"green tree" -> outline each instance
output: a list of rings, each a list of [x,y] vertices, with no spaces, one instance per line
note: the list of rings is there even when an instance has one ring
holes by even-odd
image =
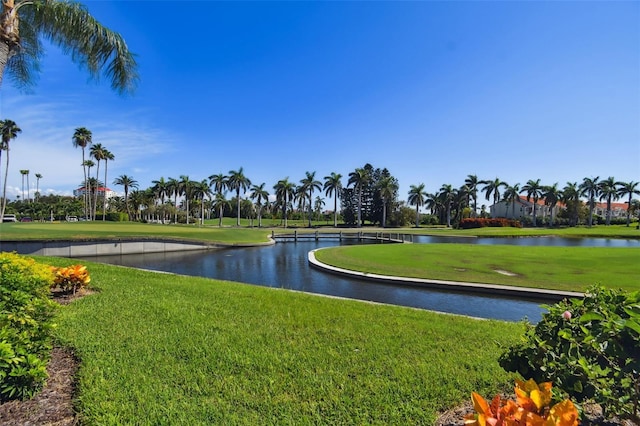
[[[493,180],[484,180],[479,183],[486,185],[480,190],[485,193],[485,198],[488,202],[491,198],[491,195],[493,195],[493,201],[495,205],[500,201],[501,197],[500,188],[504,188],[509,187],[507,183],[502,181],[497,177]]]
[[[75,129],[72,139],[73,146],[77,148],[80,147],[82,151],[82,163],[84,179],[83,187],[84,189],[84,213],[85,217],[89,218],[89,193],[87,190],[88,186],[87,185],[88,172],[86,167],[87,165],[85,157],[85,150],[88,146],[92,144],[92,132],[84,127],[80,127]]]
[[[399,186],[396,179],[391,176],[386,176],[381,178],[377,185],[383,205],[383,209],[382,228],[386,227],[387,211],[387,207],[389,203],[393,200],[399,188]]]
[[[91,16],[84,5],[73,1],[43,0],[3,0],[2,14],[0,18],[0,85],[6,72],[19,87],[30,87],[35,83],[37,74],[40,69],[40,60],[43,56],[44,44],[40,41],[44,38],[71,56],[72,60],[86,69],[92,78],[96,78],[103,73],[110,81],[112,88],[120,93],[132,92],[138,80],[137,66],[133,55],[120,35],[101,25],[95,18]]]
[[[43,178],[43,175],[39,173],[37,173],[35,174],[36,180],[36,199],[37,201],[40,197],[39,185],[39,181]]]
[[[465,184],[468,188],[468,192],[473,201],[473,217],[477,217],[477,198],[478,186],[481,182],[475,174],[473,175],[468,175],[465,180]]]
[[[419,227],[420,222],[419,209],[425,202],[427,195],[425,191],[425,185],[426,184],[422,183],[418,185],[411,185],[408,194],[409,194],[408,201],[411,206],[416,205],[416,227]]]
[[[230,207],[230,204],[228,200],[226,200],[225,195],[221,192],[216,192],[213,202],[213,208],[219,211],[219,227],[222,227],[223,213],[225,207]]]
[[[554,183],[553,185],[543,187],[542,199],[544,197],[545,204],[550,207],[550,226],[553,227],[554,225],[554,211],[557,204],[562,198],[562,191],[558,187],[558,183]]]
[[[233,170],[229,171],[229,175],[227,181],[227,187],[231,190],[236,191],[237,207],[237,226],[240,226],[240,212],[241,204],[240,191],[246,191],[249,186],[251,185],[251,181],[244,175],[242,166],[236,171]]]
[[[210,197],[212,193],[209,183],[206,179],[199,182],[193,182],[193,196],[196,201],[200,206],[200,221],[199,226],[204,225],[205,211],[205,201],[206,197]]]
[[[92,145],[90,149],[90,157],[96,160],[96,179],[99,179],[100,164],[104,157],[106,150],[102,144],[98,143]],[[93,210],[92,217],[94,221],[96,218],[97,205],[98,191],[95,191],[93,202]]]
[[[342,175],[338,173],[331,172],[331,174],[324,177],[324,184],[323,188],[326,195],[330,197],[333,195],[334,199],[334,207],[333,211],[334,215],[334,227],[337,227],[337,216],[338,212],[337,207],[337,200],[339,196],[340,190],[342,189],[342,185],[341,181]]]
[[[287,229],[287,209],[288,203],[292,200],[295,195],[295,184],[289,181],[288,177],[279,181],[274,185],[274,189],[276,198],[276,204],[281,206],[283,212],[284,226]]]
[[[258,221],[258,227],[262,226],[261,218],[262,219],[263,202],[268,201],[269,194],[265,187],[266,183],[262,183],[259,185],[252,185],[249,197],[255,201],[257,207]]]
[[[606,214],[606,225],[609,226],[611,221],[611,209],[612,201],[619,199],[617,183],[613,177],[609,177],[599,182],[600,201],[606,200],[607,209]]]
[[[584,178],[582,183],[579,185],[580,191],[580,195],[587,196],[589,209],[588,226],[591,227],[593,222],[593,210],[595,206],[595,200],[599,195],[600,188],[599,187],[599,176],[594,178]]]
[[[512,204],[512,219],[516,219],[515,212],[516,203],[520,198],[520,185],[521,184],[517,183],[513,185],[508,185],[505,189],[503,196],[504,202]]]
[[[180,195],[183,195],[185,200],[186,218],[186,224],[189,225],[190,207],[190,201],[192,190],[192,182],[187,175],[180,175],[179,186]],[[177,209],[177,204],[176,207]]]
[[[219,203],[215,202],[214,203],[219,209],[220,227],[222,224],[222,219],[225,205],[228,205],[228,201],[225,198],[224,194],[228,185],[228,178],[224,174],[220,173],[218,174],[209,176],[210,185],[214,190],[216,194],[216,200],[224,200]]]
[[[353,172],[349,173],[348,187],[349,186],[353,185],[354,189],[357,193],[358,200],[357,219],[357,226],[362,228],[362,198],[363,188],[368,182],[370,178],[369,174],[365,168],[356,168]]]
[[[155,197],[160,200],[160,205],[164,207],[165,201],[165,197],[170,195],[169,186],[169,182],[162,177],[160,179],[151,181],[153,185],[151,189]],[[163,213],[161,218],[163,225],[165,222],[165,216]]]
[[[168,195],[174,197],[174,223],[178,223],[178,217],[177,200],[180,194],[181,188],[181,182],[174,178],[167,178],[167,187]]]
[[[105,214],[107,206],[107,189],[106,185],[108,176],[108,161],[114,161],[115,157],[113,153],[106,149],[104,149],[103,155],[103,159],[105,163],[104,178],[105,186],[103,194],[103,211],[102,220],[105,221]]]
[[[617,191],[618,196],[621,198],[628,196],[627,207],[627,220],[626,225],[628,228],[630,224],[631,212],[631,207],[632,203],[633,195],[640,195],[640,190],[638,187],[640,184],[639,182],[630,181],[632,182],[617,182],[616,184],[618,188]]]
[[[537,204],[543,193],[543,187],[540,183],[540,179],[535,180],[528,180],[526,184],[522,187],[521,192],[526,192],[527,195],[526,199],[530,202],[533,198],[533,226],[536,227],[537,225]]]
[[[29,170],[23,169],[24,170],[20,170],[21,178],[21,186],[22,198],[24,201],[28,201],[28,197],[25,198],[25,177],[29,175]]]
[[[307,201],[308,199],[308,226],[310,229],[312,225],[311,221],[312,211],[312,195],[315,190],[321,190],[322,186],[321,182],[315,179],[315,172],[309,172],[307,171],[304,178],[300,181],[300,190],[306,194],[308,191]]]
[[[130,209],[129,200],[129,189],[138,189],[138,182],[130,176],[126,175],[121,175],[113,181],[115,185],[123,186],[125,195],[124,200],[128,216],[130,217],[130,221],[132,217]]]
[[[575,226],[578,224],[581,207],[580,194],[580,190],[579,186],[577,182],[568,182],[563,188],[561,192],[561,201],[565,204],[567,213],[571,226]]]
[[[0,143],[0,153],[5,150],[5,169],[2,198],[2,205],[0,211],[0,222],[1,224],[5,213],[7,199],[6,192],[8,172],[9,168],[9,160],[10,142],[18,136],[22,131],[13,120],[6,119],[0,121],[0,132],[1,136]]]

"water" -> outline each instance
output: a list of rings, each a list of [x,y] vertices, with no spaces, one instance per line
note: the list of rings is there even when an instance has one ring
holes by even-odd
[[[518,300],[497,296],[438,291],[416,287],[376,283],[341,277],[311,268],[307,261],[307,253],[313,249],[338,245],[337,241],[320,240],[279,243],[273,246],[215,250],[203,252],[176,252],[155,254],[91,257],[90,260],[132,267],[248,283],[258,285],[385,303],[477,317],[513,321],[517,321],[525,318],[534,323],[539,321],[543,312],[539,302],[528,300]]]

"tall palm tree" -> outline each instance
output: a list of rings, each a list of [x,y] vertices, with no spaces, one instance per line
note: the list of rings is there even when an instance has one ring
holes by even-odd
[[[595,200],[598,195],[599,197],[599,176],[594,178],[584,178],[582,183],[579,185],[580,191],[580,195],[587,196],[588,200],[589,207],[589,211],[588,226],[591,227],[593,218],[593,210],[595,206]]]
[[[419,208],[425,204],[425,200],[427,196],[427,194],[424,189],[426,184],[422,183],[418,185],[411,185],[408,194],[409,194],[408,201],[410,205],[416,205],[416,227],[419,227],[420,222],[419,213]]]
[[[205,179],[199,182],[193,182],[193,196],[196,201],[200,204],[200,221],[199,226],[204,225],[205,198],[210,196],[212,194],[210,186],[208,180]]]
[[[507,183],[502,181],[497,177],[493,180],[484,180],[479,183],[486,185],[480,190],[485,193],[485,197],[488,202],[493,194],[493,198],[494,204],[496,204],[500,201],[501,197],[500,190],[501,187],[505,188],[509,186]]]
[[[82,163],[84,178],[84,213],[85,217],[89,218],[89,205],[88,201],[87,180],[87,174],[85,154],[85,150],[92,142],[92,132],[84,127],[80,127],[75,129],[72,139],[73,146],[77,148],[80,147],[82,150]]]
[[[94,144],[90,147],[90,157],[96,160],[96,179],[99,179],[100,165],[101,161],[104,159],[104,155],[106,150],[102,144],[98,143]],[[93,202],[93,212],[92,216],[95,221],[97,208],[98,190],[95,191]]]
[[[28,176],[29,172],[29,170],[23,169],[21,171],[20,169],[21,179],[21,187],[22,197],[23,201],[28,201],[28,198],[25,198],[25,177]]]
[[[533,226],[536,227],[537,223],[537,203],[542,196],[543,188],[540,183],[540,179],[535,180],[528,180],[526,184],[522,187],[521,192],[527,192],[527,197],[526,197],[529,202],[533,199]]]
[[[358,195],[358,206],[357,215],[358,227],[362,227],[362,197],[363,187],[369,182],[370,178],[368,171],[364,168],[356,168],[353,172],[349,173],[349,178],[347,187],[353,185],[355,190]]]
[[[260,185],[252,185],[249,196],[253,201],[254,199],[258,208],[258,227],[261,227],[262,212],[263,206],[263,202],[268,200],[269,193],[265,189],[265,183],[261,183]]]
[[[214,197],[213,204],[213,208],[218,210],[219,212],[219,227],[222,227],[223,213],[225,207],[230,205],[228,200],[226,200],[225,195],[221,192],[216,192],[215,199]]]
[[[328,176],[324,176],[324,184],[323,188],[326,195],[330,197],[333,195],[334,197],[334,227],[337,227],[337,200],[339,196],[339,193],[342,188],[342,184],[341,181],[342,175],[338,173],[333,172]]]
[[[124,187],[125,199],[125,203],[128,215],[131,221],[131,215],[129,201],[129,189],[133,188],[134,189],[138,189],[138,182],[130,176],[125,175],[121,175],[113,181],[115,185],[119,185]]]
[[[600,196],[600,200],[606,200],[607,207],[606,216],[606,226],[610,225],[611,217],[611,209],[612,201],[619,199],[617,183],[613,177],[609,177],[599,182],[599,186]]]
[[[43,175],[39,173],[37,173],[35,174],[36,180],[36,197],[38,197],[40,196],[39,187],[39,182],[43,177]]]
[[[224,208],[228,203],[224,196],[224,192],[225,193],[228,186],[227,176],[221,173],[209,176],[210,186],[213,188],[217,195],[215,200],[224,200],[224,203],[214,203],[218,206],[219,210],[220,226],[222,225],[222,220],[223,216]]]
[[[513,185],[508,185],[505,189],[503,196],[503,200],[507,203],[512,203],[512,219],[516,219],[515,212],[516,203],[520,198],[520,185],[521,184],[517,183]]]
[[[114,161],[115,157],[113,153],[106,149],[104,149],[103,155],[103,159],[105,163],[104,178],[105,185],[104,189],[103,198],[103,211],[102,220],[105,221],[105,215],[107,204],[107,186],[106,188],[107,179],[108,161]]]
[[[575,227],[578,223],[581,204],[580,199],[580,188],[577,182],[568,182],[563,188],[561,192],[561,200],[565,205],[569,214],[570,218],[570,225]]]
[[[152,185],[152,190],[156,198],[160,200],[160,205],[164,207],[165,201],[165,197],[170,194],[169,190],[168,183],[162,176],[160,179],[151,181]],[[165,224],[165,215],[163,210],[162,219],[162,223]]]
[[[396,178],[395,180],[392,176],[386,176],[381,178],[377,185],[383,205],[383,209],[382,228],[386,227],[387,207],[389,203],[393,198],[399,188]]]
[[[9,158],[10,144],[11,140],[15,139],[22,130],[17,125],[15,122],[9,119],[0,120],[0,133],[1,137],[0,142],[0,153],[6,150],[5,159],[5,171],[2,198],[2,205],[0,211],[0,224],[3,220],[7,202],[6,189],[9,165]]]
[[[231,190],[236,191],[237,209],[237,226],[240,226],[240,208],[241,206],[240,191],[246,191],[249,186],[251,185],[251,181],[244,175],[242,166],[236,171],[233,170],[229,171],[229,175],[227,181],[227,187]]]
[[[445,207],[446,211],[446,223],[447,227],[451,227],[451,205],[455,194],[452,185],[448,184],[443,184],[440,189],[438,195]]]
[[[177,217],[178,213],[177,204],[177,199],[180,194],[180,182],[176,179],[171,177],[167,179],[167,187],[168,195],[174,197],[174,223],[177,223],[178,219]]]
[[[120,93],[127,93],[133,91],[138,79],[136,62],[122,37],[118,34],[101,25],[88,11],[86,6],[74,1],[16,0],[3,0],[2,14],[0,18],[0,85],[6,70],[20,87],[28,87],[33,85],[37,78],[44,47],[41,39],[46,39],[71,56],[72,60],[87,69],[91,77],[96,78],[103,73],[110,81],[112,88]]]
[[[630,227],[631,209],[633,195],[640,195],[640,189],[638,188],[639,182],[630,181],[632,182],[617,182],[616,184],[618,188],[617,191],[618,196],[621,198],[628,195],[627,208],[627,219],[626,226]]]
[[[473,211],[472,213],[473,217],[477,217],[477,199],[478,185],[482,182],[478,179],[477,175],[473,174],[474,175],[468,175],[465,181],[465,185],[467,186],[469,195],[470,195],[473,201]]]
[[[289,181],[288,177],[279,181],[274,185],[274,189],[276,197],[276,203],[282,206],[283,215],[284,223],[284,227],[287,228],[287,207],[289,202],[295,195],[295,184]]]
[[[557,204],[562,198],[562,191],[558,187],[558,183],[554,183],[553,185],[543,187],[543,191],[542,196],[544,199],[546,205],[550,207],[550,226],[553,227],[554,225],[554,211]]]
[[[315,179],[316,172],[308,172],[307,170],[305,178],[300,180],[300,189],[305,195],[308,190],[308,196],[306,196],[308,201],[308,226],[310,229],[312,225],[311,221],[312,211],[312,195],[314,190],[321,190],[322,183]]]
[[[87,178],[85,181],[85,187],[83,188],[87,203],[87,209],[88,215],[86,216],[87,220],[91,220],[91,216],[92,208],[91,203],[93,191],[92,183],[95,183],[96,179],[90,177],[90,172],[91,168],[95,166],[95,163],[91,160],[85,160],[82,165],[87,172]]]
[[[325,204],[325,202],[323,198],[319,196],[316,196],[314,202],[314,210],[316,214],[316,220],[320,220],[320,214]]]

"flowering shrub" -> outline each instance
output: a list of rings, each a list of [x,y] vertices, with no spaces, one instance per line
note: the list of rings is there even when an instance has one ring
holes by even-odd
[[[466,218],[461,220],[459,225],[461,229],[466,229],[488,227],[513,227],[522,228],[522,224],[518,221],[504,218]]]
[[[55,305],[49,296],[53,276],[49,266],[37,263],[32,259],[12,253],[0,253],[0,401],[15,398],[28,398],[34,395],[44,383],[47,377],[46,368],[51,349],[51,332],[54,327],[53,318]]]
[[[483,426],[487,425],[498,426],[578,426],[578,411],[572,402],[568,399],[549,407],[552,397],[551,392],[552,386],[550,382],[538,384],[530,378],[527,382],[516,380],[515,388],[516,400],[502,400],[499,395],[495,396],[490,405],[478,393],[472,392],[472,400],[476,413],[465,416],[465,426]]]
[[[556,387],[567,394],[578,403],[591,400],[601,405],[605,416],[610,417],[615,415],[640,422],[639,409],[640,381],[640,292],[627,293],[621,290],[607,289],[599,285],[589,288],[583,299],[569,299],[547,307],[548,311],[535,327],[528,325],[523,341],[508,349],[500,358],[500,364],[506,371],[514,371],[538,381],[552,380]]]
[[[51,267],[52,272],[54,273],[54,279],[51,288],[59,287],[66,292],[72,291],[74,295],[77,290],[88,286],[90,279],[86,266],[78,265],[73,265],[66,267]]]

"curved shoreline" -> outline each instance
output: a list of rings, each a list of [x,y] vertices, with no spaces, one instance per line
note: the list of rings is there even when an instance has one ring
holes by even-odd
[[[414,278],[374,274],[361,272],[332,266],[318,261],[315,256],[315,252],[322,249],[316,249],[308,252],[308,263],[313,267],[334,274],[364,280],[393,284],[397,284],[430,288],[449,291],[468,292],[515,297],[545,301],[551,301],[555,302],[567,298],[575,297],[580,298],[584,297],[584,293],[544,289],[491,284],[428,279]]]

